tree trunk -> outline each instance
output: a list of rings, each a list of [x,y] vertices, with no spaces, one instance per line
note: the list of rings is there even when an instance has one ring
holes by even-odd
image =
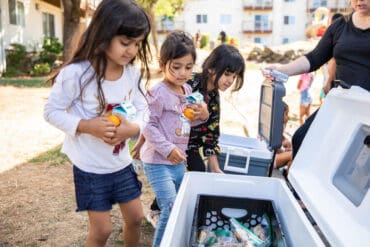
[[[64,9],[64,14],[63,37],[63,42],[64,46],[63,51],[63,58],[64,62],[69,61],[71,58],[77,42],[77,38],[79,33],[80,15],[80,4],[81,0],[62,0],[63,5]]]
[[[153,43],[155,50],[156,55],[158,55],[158,46],[157,31],[156,22],[153,10],[153,7],[152,7],[147,10],[147,12],[149,17],[151,21],[151,25],[152,27],[151,32]]]

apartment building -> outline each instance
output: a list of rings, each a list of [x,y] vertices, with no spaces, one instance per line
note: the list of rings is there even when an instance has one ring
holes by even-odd
[[[211,40],[216,40],[221,30],[225,31],[228,36],[233,37],[239,40],[241,46],[248,42],[258,43],[268,45],[277,45],[306,39],[306,29],[313,21],[315,10],[320,7],[325,7],[332,12],[346,12],[348,9],[348,1],[344,0],[187,0],[184,7],[183,11],[171,24],[159,25],[159,32],[163,33],[174,28],[181,29],[194,35],[197,32],[206,33],[210,36]]]
[[[7,49],[11,43],[19,43],[25,45],[28,51],[41,50],[44,37],[57,37],[61,42],[63,39],[63,8],[61,0],[0,0],[0,73],[5,70],[6,62],[5,58]],[[81,22],[81,29],[85,28],[94,10],[100,1],[101,0],[81,0],[81,4],[80,6],[82,11]]]

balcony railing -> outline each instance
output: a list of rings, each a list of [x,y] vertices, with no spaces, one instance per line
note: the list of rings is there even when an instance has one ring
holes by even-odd
[[[242,24],[242,29],[243,33],[253,34],[272,33],[272,21],[243,21]]]
[[[61,8],[62,4],[61,6],[61,0],[41,0],[41,2],[44,2],[52,5],[56,7]]]
[[[272,10],[273,4],[272,5],[272,0],[243,0],[244,11],[245,10]]]
[[[330,11],[335,12],[342,12],[346,11],[349,7],[348,2],[348,0],[315,0],[311,0],[308,6],[308,7],[311,12],[316,10],[317,8],[321,7],[325,7],[329,9]]]

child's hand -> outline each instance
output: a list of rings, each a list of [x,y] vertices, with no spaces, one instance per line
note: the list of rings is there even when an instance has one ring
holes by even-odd
[[[118,126],[114,135],[108,143],[111,145],[118,145],[123,141],[127,139],[137,135],[139,131],[139,126],[136,124],[131,122],[121,115],[119,114],[116,115],[119,116],[119,117],[121,121],[120,125]]]
[[[131,151],[132,158],[140,160],[140,152],[141,148],[145,141],[145,137],[142,135],[140,135],[139,139],[137,141]]]
[[[175,147],[168,156],[169,157],[167,157],[169,161],[173,164],[177,164],[181,162],[184,162],[186,159],[185,155],[183,154],[182,150],[176,147]]]
[[[107,117],[101,116],[102,117],[98,117],[91,119],[85,120],[87,119],[82,119],[79,123],[77,128],[77,132],[82,133],[86,133],[94,136],[101,139],[106,142],[110,140],[115,134],[117,128],[116,127]]]
[[[203,121],[207,120],[209,116],[208,108],[206,103],[194,103],[193,107],[194,111],[194,119],[199,119]]]

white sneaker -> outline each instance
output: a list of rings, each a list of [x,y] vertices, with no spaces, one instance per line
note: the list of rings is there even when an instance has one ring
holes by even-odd
[[[154,227],[152,228],[156,228],[160,212],[159,210],[150,210],[150,211],[146,216],[146,220]]]

